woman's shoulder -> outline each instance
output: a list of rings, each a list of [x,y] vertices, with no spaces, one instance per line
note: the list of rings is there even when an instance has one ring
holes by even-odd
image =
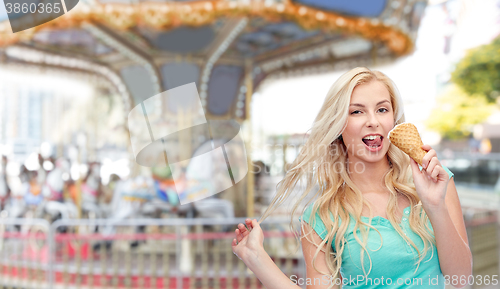
[[[313,202],[306,207],[302,215],[298,220],[302,220],[311,226],[318,235],[323,239],[326,237],[328,231],[327,230],[325,224],[321,218],[318,211],[317,210],[313,212],[314,208],[314,202]],[[333,220],[333,216],[331,212],[330,211],[330,216],[331,220]],[[339,219],[339,226],[341,222],[340,216]]]

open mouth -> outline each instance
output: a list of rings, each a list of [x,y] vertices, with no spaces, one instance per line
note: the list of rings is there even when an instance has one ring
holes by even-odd
[[[368,136],[362,139],[362,140],[366,145],[367,147],[375,149],[380,147],[382,144],[383,137],[379,135],[371,135],[373,136]]]

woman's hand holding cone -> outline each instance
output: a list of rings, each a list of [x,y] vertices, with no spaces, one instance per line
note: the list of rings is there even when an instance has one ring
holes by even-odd
[[[430,145],[423,145],[422,148],[427,152],[422,161],[422,165],[423,169],[420,171],[417,163],[411,158],[411,166],[415,187],[418,194],[427,213],[431,213],[444,207],[445,209],[445,199],[447,187],[449,180],[448,174],[441,165],[437,157],[436,151],[432,149]]]

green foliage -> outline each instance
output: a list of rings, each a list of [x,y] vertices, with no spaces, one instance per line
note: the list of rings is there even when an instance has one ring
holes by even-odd
[[[487,119],[491,114],[495,108],[495,104],[489,104],[485,98],[476,95],[470,96],[462,90],[457,85],[450,85],[445,91],[437,100],[437,105],[426,122],[427,128],[439,132],[443,138],[452,139],[458,139],[467,137],[471,135],[473,125],[480,123]]]
[[[456,68],[452,75],[452,81],[458,85],[467,93],[471,95],[476,95],[480,97],[484,97],[490,103],[494,102],[500,93],[500,37],[497,38],[489,44],[470,50],[466,56],[458,63]]]

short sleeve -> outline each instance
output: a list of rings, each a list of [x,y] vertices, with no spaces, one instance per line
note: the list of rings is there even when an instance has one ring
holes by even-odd
[[[443,164],[442,166],[448,174],[450,179],[455,175],[445,166]]]
[[[324,240],[327,234],[327,230],[325,225],[317,212],[312,217],[313,204],[310,204],[306,209],[303,214],[301,218],[298,219],[304,221],[311,226],[318,235]]]
[[[448,174],[449,175],[449,179],[451,179],[454,175],[446,166],[442,165],[441,165],[445,170]],[[419,169],[422,170],[422,168],[423,167],[419,166]]]

